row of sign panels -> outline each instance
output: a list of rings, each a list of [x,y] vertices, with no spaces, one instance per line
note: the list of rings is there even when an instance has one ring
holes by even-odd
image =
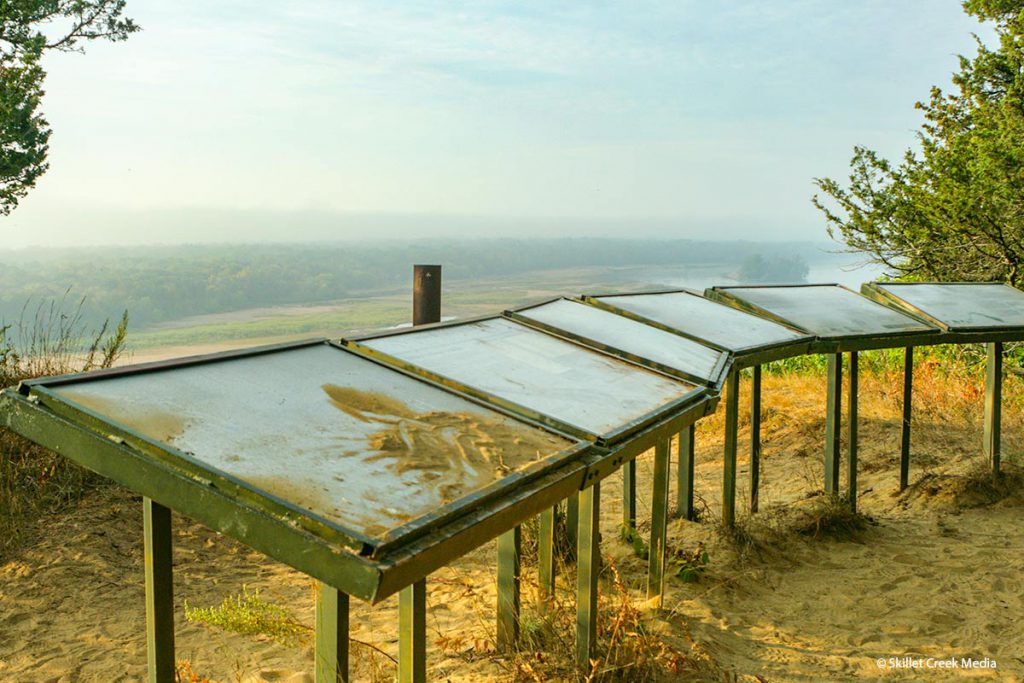
[[[729,369],[799,354],[972,339],[1024,338],[1024,293],[1002,285],[873,284],[863,289],[875,302],[837,285],[713,288],[704,296],[684,291],[561,299],[492,317],[332,343],[324,340],[30,382],[3,395],[5,420],[14,430],[62,452],[142,494],[239,539],[351,595],[376,602],[588,484],[674,431],[679,431],[712,410]]]
[[[623,462],[713,410],[718,396],[703,386],[665,375],[500,317],[383,337],[381,346],[423,352],[422,367],[382,362],[376,349],[360,353],[325,340],[35,381],[4,393],[4,417],[11,428],[82,463],[141,494],[234,537],[350,595],[377,602],[619,467]],[[463,388],[450,375],[467,380]]]
[[[712,287],[705,293],[709,298],[813,334],[816,338],[811,350],[821,352],[834,352],[936,343],[954,343],[964,341],[1013,341],[1024,336],[1024,293],[1008,285],[989,283],[876,283],[864,284],[861,295],[838,285],[811,285],[744,287]]]

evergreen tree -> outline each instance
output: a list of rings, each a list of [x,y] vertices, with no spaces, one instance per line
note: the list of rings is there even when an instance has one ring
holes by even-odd
[[[827,199],[815,194],[813,202],[824,214],[832,237],[841,239],[854,251],[864,252],[905,279],[932,279],[944,281],[1006,281],[1016,286],[1024,283],[1024,0],[967,0],[963,9],[980,20],[995,21],[998,44],[991,49],[976,38],[978,51],[974,58],[960,57],[960,71],[953,76],[953,88],[949,93],[933,86],[928,102],[916,103],[926,119],[918,135],[920,151],[908,150],[897,164],[882,158],[874,151],[856,146],[847,187],[828,177],[814,180]]]

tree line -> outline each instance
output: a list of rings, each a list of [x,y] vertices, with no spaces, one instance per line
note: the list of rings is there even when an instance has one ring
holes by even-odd
[[[657,266],[719,264],[736,268],[745,262],[773,264],[799,255],[811,262],[825,257],[820,245],[812,243],[760,243],[741,241],[566,239],[520,239],[428,240],[401,242],[263,245],[204,245],[120,248],[29,249],[0,252],[0,321],[18,321],[25,306],[63,297],[68,289],[74,299],[83,297],[82,318],[94,324],[117,316],[126,308],[130,313],[133,329],[184,317],[257,307],[321,302],[409,288],[413,263],[443,263],[445,280],[504,276],[533,271],[592,266],[652,265]]]

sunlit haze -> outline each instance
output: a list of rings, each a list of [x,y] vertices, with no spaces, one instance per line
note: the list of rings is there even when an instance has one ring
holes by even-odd
[[[809,201],[814,176],[845,176],[853,144],[868,145],[891,157],[912,144],[921,115],[912,106],[934,84],[947,85],[958,53],[973,53],[972,31],[988,31],[963,13],[957,0],[838,2],[504,2],[445,3],[409,2],[236,2],[128,0],[128,13],[145,29],[122,44],[88,44],[87,54],[50,54],[45,112],[53,128],[49,171],[17,211],[2,220],[6,246],[329,239],[378,237],[582,235],[824,240],[824,223]]]

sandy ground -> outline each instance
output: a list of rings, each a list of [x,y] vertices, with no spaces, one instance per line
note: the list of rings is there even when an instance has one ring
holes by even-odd
[[[791,681],[846,680],[1024,680],[1024,494],[1019,490],[996,494],[962,476],[980,465],[980,389],[972,383],[942,381],[928,366],[919,369],[910,490],[898,492],[899,411],[898,376],[862,378],[860,508],[874,523],[853,541],[817,538],[795,532],[820,487],[824,389],[821,379],[765,377],[761,513],[740,516],[741,541],[731,540],[716,530],[721,470],[721,414],[698,428],[697,478],[703,521],[672,521],[669,551],[689,551],[702,543],[711,560],[697,583],[669,577],[664,610],[644,612],[645,627],[681,654],[706,658],[698,670],[662,671],[661,680]],[[145,677],[145,649],[140,500],[112,486],[93,494],[72,512],[40,522],[37,541],[0,563],[0,681],[129,681]],[[184,604],[209,607],[247,588],[293,611],[302,623],[312,624],[313,587],[309,578],[185,519],[176,518],[175,575],[178,659],[188,660],[194,673],[220,681],[311,681],[312,655],[308,648],[280,646],[266,638],[230,634],[184,621]],[[512,659],[493,654],[493,542],[433,575],[428,583],[430,680],[545,680],[555,676],[550,657],[528,652]],[[605,482],[602,552],[616,564],[637,604],[641,603],[646,565],[618,538],[620,478]],[[391,600],[374,608],[355,604],[352,636],[394,656],[397,647],[395,603]],[[1003,449],[1008,471],[1019,476],[1022,449],[1021,379],[1008,379]],[[357,680],[391,680],[395,669],[387,658],[357,643],[353,648]],[[650,455],[639,459],[640,531],[648,530]],[[894,668],[889,658],[955,659],[956,669]],[[962,657],[994,661],[997,668],[966,670]],[[741,458],[740,502],[746,502],[749,464]]]

